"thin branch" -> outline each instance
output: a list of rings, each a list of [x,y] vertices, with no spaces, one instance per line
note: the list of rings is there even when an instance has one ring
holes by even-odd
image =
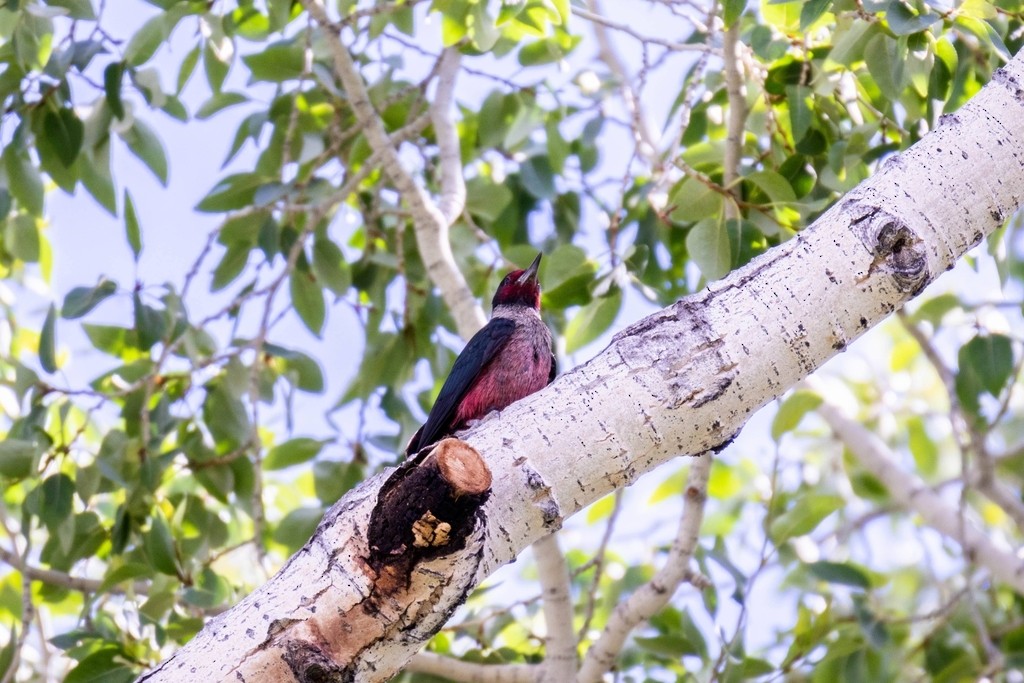
[[[12,627],[9,645],[13,648],[12,657],[0,683],[13,683],[22,657],[22,651],[26,643],[31,624],[34,618],[36,609],[32,598],[31,581],[27,566],[27,561],[31,548],[31,540],[28,528],[24,529],[25,547],[23,553],[19,555],[17,551],[16,535],[10,528],[4,508],[0,505],[0,525],[11,540],[14,551],[9,553],[1,548],[0,549],[11,565],[18,569],[21,575],[21,608],[22,612],[21,631],[16,637]]]
[[[429,652],[419,652],[410,661],[405,671],[428,674],[459,683],[537,683],[541,666],[530,664],[483,664],[463,661]]]
[[[660,142],[656,140],[647,123],[646,118],[637,93],[632,86],[632,77],[617,53],[613,45],[607,29],[611,27],[621,31],[626,28],[608,20],[602,16],[598,0],[587,0],[588,11],[575,7],[571,8],[574,13],[592,21],[594,33],[599,47],[599,57],[618,82],[621,97],[632,122],[632,128],[638,153],[653,169],[658,169],[664,164],[659,155]],[[636,37],[631,31],[625,31]],[[705,49],[703,45],[696,48]]]
[[[594,570],[594,575],[588,595],[587,605],[582,624],[578,632],[580,640],[585,638],[593,618],[597,602],[597,593],[603,572],[608,547],[617,519],[622,507],[622,489],[617,489],[614,494],[614,504],[597,551],[592,559],[586,564],[578,569],[576,573],[582,573],[592,566]]]
[[[950,368],[946,366],[932,342],[902,309],[897,315],[904,328],[917,343],[939,377],[946,391],[950,407],[950,422],[959,447],[962,453],[973,453],[978,465],[978,472],[964,471],[965,491],[967,485],[973,486],[1003,510],[1015,523],[1020,530],[1024,530],[1024,502],[1008,487],[995,477],[995,463],[986,445],[984,435],[979,433],[972,418],[964,410],[956,390],[956,377]]]
[[[663,565],[650,581],[640,587],[615,609],[599,638],[586,654],[577,679],[577,683],[596,683],[613,667],[627,637],[632,630],[655,614],[667,604],[682,583],[688,581],[702,586],[707,581],[689,566],[698,541],[700,527],[703,520],[712,455],[708,453],[693,459],[687,477],[683,512],[674,542]]]
[[[371,148],[382,155],[381,166],[404,200],[410,207],[420,254],[432,282],[437,285],[446,304],[455,319],[460,336],[467,339],[485,324],[485,316],[455,262],[449,241],[449,223],[436,204],[403,166],[397,151],[391,143],[378,113],[371,102],[362,76],[320,0],[302,0],[303,6],[322,27],[333,57],[335,72],[346,92],[350,106]]]
[[[735,184],[739,177],[739,169],[745,132],[746,102],[742,76],[740,72],[738,57],[739,44],[739,21],[725,31],[723,52],[728,108],[727,132],[723,164],[723,185],[735,196]],[[737,219],[741,217],[736,201],[726,201],[725,206],[725,214],[727,219]]]
[[[621,32],[644,44],[657,45],[675,52],[715,51],[704,45],[693,43],[682,43],[666,40],[658,37],[641,34],[630,26],[610,19],[600,13],[592,4],[588,3],[591,7],[587,9],[573,5],[571,9],[572,13],[595,24],[595,32],[599,26],[602,31],[609,29]]]
[[[576,677],[577,661],[577,643],[573,627],[573,606],[571,600],[569,570],[555,533],[534,542],[532,549],[537,565],[539,581],[542,587],[542,604],[547,632],[542,680],[546,683],[563,683]]]
[[[960,545],[967,560],[987,569],[996,579],[1010,586],[1019,593],[1024,594],[1024,562],[1012,553],[996,546],[986,533],[969,520],[963,519],[959,511],[914,474],[899,467],[893,454],[875,434],[843,414],[831,404],[824,402],[817,410],[854,457],[888,489],[894,501],[906,509],[920,515],[924,523]]]
[[[446,222],[450,225],[459,217],[465,207],[466,195],[466,188],[462,166],[459,139],[452,113],[453,95],[460,65],[460,53],[454,46],[444,50],[440,59],[438,73],[438,81],[434,99],[430,106],[430,113],[439,150],[441,181],[441,195],[438,202],[439,208]]]

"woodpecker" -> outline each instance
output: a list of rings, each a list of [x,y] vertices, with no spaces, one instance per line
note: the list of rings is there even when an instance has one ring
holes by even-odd
[[[552,335],[540,317],[540,287],[537,276],[542,254],[538,255],[527,269],[511,271],[501,282],[492,300],[492,313],[490,321],[474,335],[456,360],[425,422],[411,439],[405,454],[410,456],[463,428],[492,411],[499,410],[543,388],[553,380],[556,374],[556,362],[552,350]]]

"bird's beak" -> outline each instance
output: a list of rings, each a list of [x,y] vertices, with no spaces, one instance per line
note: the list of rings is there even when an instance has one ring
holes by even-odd
[[[536,283],[539,266],[542,257],[542,253],[539,253],[529,267],[523,272],[517,280],[517,284],[522,285],[531,282]]]

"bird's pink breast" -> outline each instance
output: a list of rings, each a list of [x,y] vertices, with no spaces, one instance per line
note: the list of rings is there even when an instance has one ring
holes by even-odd
[[[551,364],[550,346],[530,340],[528,335],[516,334],[487,367],[459,405],[455,417],[456,429],[465,426],[467,422],[481,418],[492,410],[499,410],[547,386]]]

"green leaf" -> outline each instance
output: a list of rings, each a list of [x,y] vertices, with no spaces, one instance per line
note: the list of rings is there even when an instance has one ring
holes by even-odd
[[[799,25],[801,32],[805,30],[817,21],[824,13],[830,9],[833,0],[807,0],[801,9]]]
[[[946,315],[951,312],[962,308],[962,304],[958,296],[952,293],[945,293],[932,298],[920,304],[911,316],[911,320],[916,323],[923,322],[927,322],[934,326],[938,326]]]
[[[880,32],[868,41],[864,49],[864,60],[869,72],[885,97],[892,102],[898,102],[903,94],[907,78],[905,66],[907,57],[907,47],[906,38],[894,39]]]
[[[26,12],[18,22],[11,39],[17,64],[23,71],[39,71],[46,65],[52,53],[53,47],[53,23],[50,19],[33,15]]]
[[[320,459],[313,464],[314,487],[316,495],[323,502],[330,505],[339,499],[347,492],[363,481],[365,475],[364,468],[358,463],[331,461]]]
[[[65,297],[61,310],[61,316],[66,319],[74,319],[82,317],[88,313],[100,303],[117,291],[117,283],[102,277],[95,287],[75,287]]]
[[[566,353],[571,354],[595,340],[611,326],[620,311],[622,303],[622,292],[620,288],[614,286],[606,296],[595,299],[579,310],[567,325],[565,333]]]
[[[556,189],[554,181],[554,173],[547,156],[533,156],[526,160],[520,167],[520,175],[524,188],[537,199],[553,199],[556,193]]]
[[[140,294],[137,290],[133,295],[133,305],[134,327],[137,334],[137,345],[140,350],[146,351],[150,349],[158,342],[163,340],[167,331],[167,321],[164,313],[144,303],[141,298]]]
[[[289,512],[273,532],[273,540],[289,549],[289,553],[300,549],[312,535],[323,516],[324,510],[319,507],[314,508],[302,507]]]
[[[715,280],[727,274],[732,267],[733,257],[728,233],[720,220],[713,218],[708,218],[697,223],[688,233],[686,239],[687,250],[707,280]]]
[[[56,112],[50,110],[44,115],[43,124],[44,132],[63,165],[68,168],[73,165],[82,147],[84,136],[84,125],[71,108],[63,107]]]
[[[299,317],[307,328],[316,336],[320,336],[325,322],[326,310],[322,288],[314,273],[308,269],[296,268],[290,275],[290,292],[294,308]]]
[[[513,194],[506,184],[493,182],[489,177],[477,176],[467,180],[466,211],[486,221],[492,222],[497,220],[513,200]]]
[[[284,442],[272,448],[267,455],[264,461],[264,468],[268,470],[275,470],[282,469],[311,460],[319,454],[323,447],[328,442],[307,437],[299,437]]]
[[[7,220],[4,233],[4,239],[8,251],[15,257],[27,263],[39,262],[41,251],[40,237],[37,219],[25,213],[19,213]]]
[[[746,7],[746,0],[723,0],[723,21],[726,28],[730,28],[742,14]]]
[[[0,442],[0,477],[12,479],[19,479],[29,476],[34,470],[36,463],[36,457],[39,450],[33,442],[21,439],[8,438]]]
[[[251,425],[244,405],[239,398],[230,392],[223,381],[217,381],[209,390],[203,405],[203,417],[219,447],[223,450],[239,447],[248,440],[251,434]]]
[[[68,673],[64,679],[64,683],[129,683],[135,679],[136,675],[135,671],[119,662],[125,659],[120,650],[112,648],[104,648],[86,656],[72,669]]]
[[[47,0],[46,5],[54,7],[59,7],[67,10],[67,16],[72,19],[83,20],[96,20],[96,15],[91,0]]]
[[[341,296],[345,294],[351,285],[351,275],[347,263],[341,250],[334,242],[326,238],[318,238],[314,241],[313,252],[312,269],[317,279],[336,296]]]
[[[669,195],[670,219],[677,222],[694,223],[707,218],[721,216],[723,201],[722,195],[701,182],[687,177],[677,184]]]
[[[821,580],[831,583],[845,585],[867,590],[871,585],[870,580],[866,574],[856,567],[848,563],[838,563],[822,561],[807,564],[808,569],[812,575]]]
[[[46,478],[39,489],[41,496],[40,504],[37,513],[40,519],[52,533],[71,515],[73,507],[74,483],[68,475],[62,473],[52,475]]]
[[[17,623],[13,622],[8,630],[8,636],[7,641],[0,650],[0,679],[7,679],[7,673],[14,662],[14,655],[19,642],[17,634]],[[12,674],[9,680],[15,680]]]
[[[772,438],[778,441],[785,434],[793,430],[807,413],[818,408],[822,404],[822,399],[818,394],[805,390],[796,390],[781,405],[773,420],[771,430]]]
[[[137,262],[142,249],[141,234],[141,230],[132,196],[126,188],[124,194],[124,218],[126,234],[128,242],[132,250],[134,259]]]
[[[226,52],[214,49],[214,44],[213,40],[208,40],[205,44],[203,50],[203,61],[206,77],[212,91],[215,93],[221,92],[223,84],[231,65],[231,61]]]
[[[217,92],[201,104],[197,110],[195,115],[197,119],[204,120],[209,118],[218,112],[229,107],[248,102],[249,98],[244,94],[232,92]]]
[[[100,587],[97,592],[102,594],[110,591],[110,589],[119,584],[130,582],[136,579],[145,578],[152,578],[153,574],[153,570],[149,565],[137,562],[125,564],[108,571],[102,582]]]
[[[175,544],[167,521],[161,513],[157,512],[152,518],[149,531],[145,535],[145,548],[147,556],[153,568],[162,573],[174,576],[179,574]]]
[[[159,14],[146,21],[129,40],[124,50],[123,56],[126,63],[131,66],[138,66],[148,61],[167,38],[177,22],[179,15],[167,12]]]
[[[785,88],[787,104],[788,102],[793,141],[798,142],[804,139],[810,129],[814,119],[813,102],[812,96],[813,92],[812,88],[802,85],[790,85]],[[759,173],[771,173],[771,171],[762,171]]]
[[[218,183],[196,206],[196,211],[212,213],[228,211],[241,208],[253,204],[256,190],[267,182],[263,176],[245,173],[227,176]]]
[[[44,370],[49,373],[54,373],[57,369],[56,356],[55,326],[56,318],[56,310],[55,306],[51,304],[48,311],[40,333],[39,348],[39,354],[40,362]]]
[[[1003,334],[976,336],[961,348],[958,355],[959,371],[956,378],[956,391],[961,402],[973,412],[977,412],[979,408],[979,395],[985,391],[995,397],[999,396],[1013,372],[1014,361],[1011,340]]]
[[[85,154],[80,156],[78,162],[79,173],[82,183],[99,204],[113,216],[117,216],[117,205],[116,194],[110,171],[109,141],[108,139]]]
[[[244,270],[248,262],[252,247],[247,244],[231,244],[214,270],[211,285],[211,291],[220,291],[236,279]]]
[[[304,41],[298,40],[291,40],[269,44],[260,51],[242,57],[242,61],[248,66],[251,74],[250,83],[262,81],[276,83],[299,78],[303,74],[305,67],[305,54]]]
[[[180,95],[193,73],[198,62],[200,54],[200,46],[196,45],[188,52],[180,65],[176,81],[176,94]]]
[[[294,385],[300,390],[313,393],[319,393],[324,390],[325,384],[322,370],[317,362],[311,357],[304,353],[269,343],[263,347],[266,353],[278,359],[283,366],[280,372]]]
[[[919,13],[915,13],[904,1],[893,1],[887,3],[885,16],[889,27],[895,35],[906,35],[916,33],[924,30],[943,18],[939,15],[933,13],[926,7]]]
[[[783,543],[791,538],[808,534],[816,528],[824,519],[845,505],[842,497],[835,495],[809,493],[797,499],[796,503],[787,511],[780,515],[771,522],[769,529],[772,537],[777,545]]]
[[[122,136],[132,153],[148,167],[160,181],[166,187],[168,179],[168,164],[166,152],[160,139],[150,127],[139,119],[135,119],[131,128]]]
[[[7,176],[8,187],[12,195],[21,207],[33,216],[41,217],[43,212],[44,194],[44,187],[39,171],[32,162],[26,149],[22,144],[12,141],[3,152],[3,159]]]
[[[928,433],[923,420],[920,416],[912,416],[907,422],[908,444],[917,469],[924,476],[933,476],[938,472],[939,449],[933,438]]]

